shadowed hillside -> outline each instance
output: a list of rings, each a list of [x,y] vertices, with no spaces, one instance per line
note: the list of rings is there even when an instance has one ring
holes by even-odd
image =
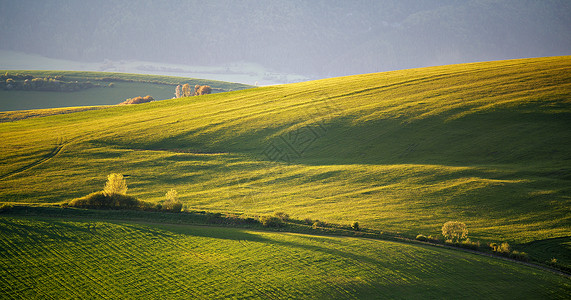
[[[401,233],[413,237],[419,233],[437,235],[444,221],[459,220],[467,224],[472,238],[488,241],[505,241],[544,260],[555,258],[569,266],[569,226],[571,151],[571,58],[555,57],[446,66],[344,77],[301,83],[68,114],[0,124],[0,136],[3,140],[0,171],[0,200],[17,202],[65,202],[100,189],[108,173],[128,174],[129,193],[147,201],[161,201],[168,189],[175,188],[187,208],[260,214],[283,211],[298,219],[309,218],[338,223],[358,221],[362,226]]]

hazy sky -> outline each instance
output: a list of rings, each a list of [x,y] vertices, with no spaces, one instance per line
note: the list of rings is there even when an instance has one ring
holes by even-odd
[[[0,0],[0,50],[11,50],[57,58],[80,61],[101,62],[105,60],[139,60],[190,65],[223,65],[241,61],[256,63],[276,72],[296,73],[313,77],[326,77],[455,63],[542,56],[571,55],[571,0],[418,0],[340,1],[296,0],[190,1],[176,0],[167,1],[139,0],[135,1],[107,0]]]

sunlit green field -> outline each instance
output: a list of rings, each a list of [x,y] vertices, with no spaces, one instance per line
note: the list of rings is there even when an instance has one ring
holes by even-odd
[[[257,215],[282,211],[298,219],[309,218],[343,224],[358,221],[363,227],[402,233],[413,238],[419,233],[437,235],[443,223],[450,220],[465,221],[473,239],[498,242],[507,241],[513,248],[525,251],[543,263],[555,258],[563,266],[571,266],[571,213],[571,57],[555,57],[447,66],[354,76],[255,89],[39,118],[0,124],[0,200],[5,202],[50,203],[65,202],[101,189],[108,174],[118,172],[127,175],[128,193],[148,201],[161,201],[168,190],[175,188],[188,209],[200,209]]]
[[[78,299],[82,298],[147,299],[196,299],[249,298],[272,299],[401,299],[506,298],[564,299],[571,287],[568,278],[528,267],[488,257],[432,247],[366,239],[264,232],[240,229],[100,221],[76,221],[52,219],[19,218],[0,216],[0,292],[4,297],[28,299],[33,298]]]

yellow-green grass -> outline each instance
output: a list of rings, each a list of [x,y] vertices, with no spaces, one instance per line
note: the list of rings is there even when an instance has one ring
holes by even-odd
[[[19,70],[11,71],[0,70],[0,74],[21,74],[30,75],[39,78],[63,76],[65,82],[76,81],[84,82],[88,81],[103,86],[113,83],[113,87],[98,87],[72,92],[6,90],[0,89],[0,111],[8,111],[53,108],[76,106],[87,106],[114,105],[122,102],[128,98],[150,95],[156,100],[173,99],[176,85],[187,83],[193,85],[209,85],[213,87],[215,93],[220,92],[250,88],[248,85],[211,80],[165,76],[121,73],[65,71],[39,71]]]
[[[77,107],[73,107],[53,108],[44,109],[24,110],[10,111],[0,112],[0,122],[9,122],[21,120],[31,118],[42,117],[61,114],[66,114],[83,111],[90,110],[105,108],[107,106],[81,106]]]
[[[546,262],[554,257],[564,266],[570,267],[571,147],[571,57],[553,57],[447,66],[336,78],[131,106],[119,107],[0,124],[1,152],[0,179],[0,200],[8,202],[64,202],[101,189],[108,174],[118,172],[128,175],[129,194],[148,201],[162,201],[167,190],[176,189],[187,208],[238,212],[254,215],[283,211],[298,219],[309,218],[344,224],[357,221],[364,227],[401,233],[413,237],[418,233],[436,235],[444,222],[454,220],[466,222],[472,238],[495,242],[508,241],[515,249],[530,252],[533,258]]]
[[[16,218],[3,215],[0,219],[0,292],[5,297],[13,299],[50,298],[64,299],[95,298],[134,299],[218,299],[241,298],[280,299],[426,299],[461,298],[465,299],[506,298],[565,299],[571,287],[569,278],[541,270],[484,256],[426,246],[357,238],[320,236],[256,231],[240,229],[93,220],[85,221],[54,219]]]

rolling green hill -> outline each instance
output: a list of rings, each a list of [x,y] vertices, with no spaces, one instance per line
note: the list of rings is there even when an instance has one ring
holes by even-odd
[[[90,106],[113,105],[117,104],[128,98],[150,95],[156,100],[172,99],[174,95],[176,85],[188,83],[193,87],[197,85],[211,85],[214,93],[251,88],[249,85],[210,80],[165,76],[120,73],[98,72],[57,71],[0,70],[0,75],[8,74],[12,76],[17,74],[32,76],[39,79],[61,77],[61,81],[68,82],[90,83],[96,87],[74,91],[48,91],[5,89],[2,82],[0,90],[0,111],[9,111],[54,108],[77,106]]]
[[[230,298],[287,299],[363,299],[464,298],[471,299],[494,298],[519,298],[564,299],[571,286],[568,278],[528,267],[484,256],[426,246],[357,238],[320,236],[258,231],[243,229],[98,220],[78,220],[5,216],[0,218],[0,290],[4,298],[49,298],[66,299],[89,298],[137,299],[226,299]]]
[[[309,218],[345,224],[358,220],[363,227],[401,233],[412,238],[419,233],[437,235],[443,223],[450,220],[465,221],[473,239],[499,242],[503,241],[543,262],[556,258],[562,266],[571,266],[571,233],[569,229],[571,200],[571,57],[553,57],[446,66],[353,76],[195,97],[31,119],[0,124],[1,151],[0,180],[0,200],[5,202],[50,203],[64,202],[101,189],[107,174],[117,172],[128,175],[129,194],[150,201],[162,201],[168,189],[176,188],[187,209],[236,212],[254,215],[283,211],[298,219]]]

